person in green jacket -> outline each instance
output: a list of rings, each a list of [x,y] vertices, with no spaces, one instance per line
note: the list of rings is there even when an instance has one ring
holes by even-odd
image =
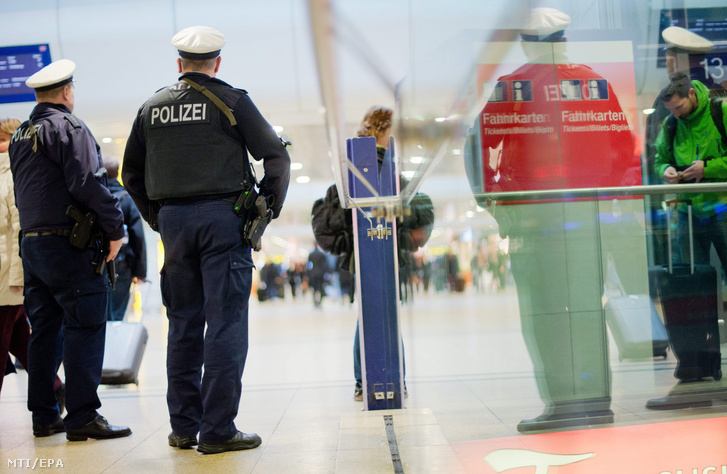
[[[666,183],[675,184],[686,182],[714,182],[727,181],[727,144],[722,143],[722,137],[712,116],[708,88],[699,81],[692,80],[684,73],[677,73],[670,77],[670,83],[660,92],[660,98],[673,116],[677,118],[672,137],[667,124],[669,117],[665,119],[655,144],[656,150],[655,171]],[[694,260],[696,264],[709,263],[710,246],[714,246],[723,266],[727,269],[727,194],[714,192],[679,194],[679,198],[692,200],[692,218],[694,238]],[[688,233],[683,231],[687,226],[687,205],[680,202],[678,217],[678,242],[683,255],[688,255],[689,249]],[[723,119],[727,116],[727,104],[722,102]]]

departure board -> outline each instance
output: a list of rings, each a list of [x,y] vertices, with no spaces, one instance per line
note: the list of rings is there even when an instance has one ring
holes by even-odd
[[[7,103],[35,101],[34,90],[25,85],[25,81],[36,72],[52,62],[48,43],[47,44],[28,45],[0,47],[0,103]]]

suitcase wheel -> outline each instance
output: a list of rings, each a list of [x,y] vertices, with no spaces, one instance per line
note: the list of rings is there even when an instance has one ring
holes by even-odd
[[[715,381],[717,381],[721,380],[722,376],[722,371],[721,369],[717,369],[715,372],[713,377]]]

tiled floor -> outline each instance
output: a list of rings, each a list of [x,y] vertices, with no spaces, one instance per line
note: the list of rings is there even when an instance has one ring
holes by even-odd
[[[322,310],[315,310],[309,294],[304,301],[251,302],[250,349],[245,372],[238,428],[260,434],[264,444],[255,450],[209,456],[168,447],[166,438],[170,430],[165,401],[165,351],[166,321],[159,300],[157,282],[142,287],[143,320],[150,334],[138,386],[101,387],[102,412],[112,424],[129,425],[133,436],[116,440],[68,443],[63,435],[34,439],[25,402],[26,373],[6,377],[0,402],[0,471],[19,469],[25,463],[62,463],[66,472],[83,473],[241,472],[248,473],[395,473],[383,416],[393,414],[394,430],[404,472],[496,472],[463,464],[458,452],[468,441],[520,437],[515,427],[521,419],[538,415],[542,409],[532,376],[532,367],[521,337],[515,290],[478,296],[469,289],[466,294],[417,294],[413,303],[401,308],[402,331],[406,350],[408,397],[405,410],[363,412],[362,403],[353,401],[352,346],[357,307],[326,299]],[[643,407],[647,399],[664,395],[673,385],[674,359],[619,362],[613,350],[611,360],[613,375],[613,407],[617,426],[639,425],[671,420],[718,417],[727,414],[727,401],[716,401],[714,407],[654,412]],[[589,429],[576,432],[587,442]],[[706,382],[709,387],[725,384]],[[615,465],[613,472],[624,472]]]

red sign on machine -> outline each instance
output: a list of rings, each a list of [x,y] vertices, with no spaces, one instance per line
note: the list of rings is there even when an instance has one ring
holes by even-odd
[[[550,52],[524,65],[506,64],[479,64],[479,92],[487,102],[479,117],[483,192],[501,192],[641,185],[640,159],[637,152],[635,86],[630,42],[615,42],[607,47],[603,45],[590,51],[623,51],[623,55],[610,52],[607,57],[599,59],[592,53],[588,64],[572,61],[566,54],[566,44],[538,45],[542,48],[554,48]],[[496,82],[491,82],[490,73],[515,68],[513,72],[500,76]],[[570,45],[577,51],[585,49]]]
[[[604,428],[453,443],[452,447],[465,471],[469,473],[548,474],[727,474],[727,417],[609,428]]]

